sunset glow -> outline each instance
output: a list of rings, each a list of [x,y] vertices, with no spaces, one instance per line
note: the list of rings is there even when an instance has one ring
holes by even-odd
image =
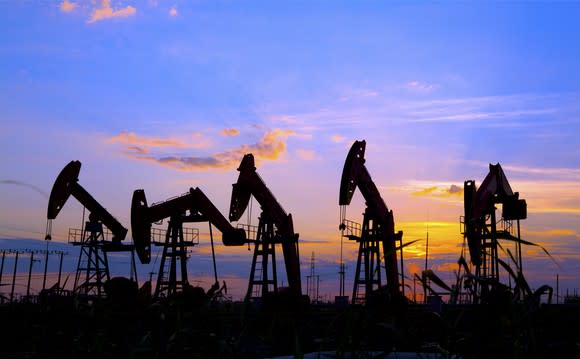
[[[424,270],[427,234],[430,267],[451,284],[462,249],[463,184],[468,179],[480,184],[493,164],[500,163],[514,191],[527,201],[528,219],[521,221],[522,238],[546,248],[552,259],[537,245],[524,248],[524,270],[532,285],[554,284],[559,273],[561,291],[580,287],[580,151],[577,143],[580,132],[579,4],[503,3],[412,3],[320,1],[311,2],[145,1],[4,1],[0,2],[0,138],[2,169],[0,180],[0,239],[14,248],[45,239],[47,197],[60,170],[73,159],[83,162],[78,182],[129,229],[131,198],[134,189],[144,189],[151,204],[187,192],[191,186],[201,188],[226,218],[238,167],[245,153],[253,153],[259,175],[292,218],[299,240],[303,281],[314,251],[326,296],[337,295],[341,240],[338,198],[342,167],[353,140],[367,140],[365,163],[389,209],[393,210],[396,230],[403,230],[403,242],[419,241],[405,248],[406,277]],[[225,248],[214,230],[220,278],[232,282],[231,291],[238,299],[245,292],[252,253],[245,247]],[[207,223],[200,224],[201,244],[194,249],[189,264],[192,280],[211,286],[211,251]],[[69,227],[81,227],[83,207],[70,198],[53,224],[53,242],[66,243]],[[343,238],[343,256],[347,262],[347,292],[351,291],[357,247]],[[365,202],[358,191],[347,211],[347,218],[361,223]],[[260,208],[254,200],[252,212],[244,215],[238,224],[257,224]],[[139,267],[143,281],[157,262]]]

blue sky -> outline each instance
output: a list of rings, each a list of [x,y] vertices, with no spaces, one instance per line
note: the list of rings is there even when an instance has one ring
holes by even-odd
[[[128,227],[132,190],[143,187],[152,203],[187,191],[190,186],[199,186],[223,213],[227,215],[231,185],[237,179],[236,167],[245,152],[255,153],[259,172],[288,212],[293,214],[296,231],[300,232],[305,262],[312,251],[331,268],[338,257],[338,190],[343,161],[353,140],[367,140],[367,165],[406,239],[422,238],[429,221],[431,244],[440,242],[439,258],[454,262],[461,239],[457,218],[462,214],[461,196],[448,196],[450,185],[462,186],[464,179],[484,180],[488,163],[501,163],[514,189],[527,199],[530,217],[522,224],[528,239],[542,243],[566,265],[562,272],[570,271],[568,287],[580,286],[574,279],[580,227],[580,152],[576,143],[580,128],[580,45],[580,5],[571,3],[472,3],[297,1],[272,2],[214,1],[5,1],[0,3],[0,142],[2,165],[0,192],[0,237],[43,239],[47,199],[30,185],[48,194],[58,173],[67,162],[77,159],[83,163],[79,182]],[[65,241],[68,228],[80,224],[82,207],[70,200],[54,225],[55,241]],[[560,270],[531,248],[530,270],[537,278],[552,277]],[[358,220],[364,204],[357,195],[348,215]],[[422,255],[421,243],[410,249],[410,258]]]

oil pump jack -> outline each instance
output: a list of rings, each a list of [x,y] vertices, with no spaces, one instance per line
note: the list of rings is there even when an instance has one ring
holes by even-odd
[[[246,235],[243,229],[234,228],[199,188],[190,188],[189,192],[178,197],[173,198],[163,202],[148,206],[144,190],[140,189],[134,191],[132,200],[131,215],[131,226],[133,238],[137,246],[139,258],[149,264],[151,251],[151,243],[164,247],[154,295],[156,299],[163,296],[169,296],[189,286],[187,275],[187,248],[195,245],[196,243],[184,237],[183,223],[210,222],[210,235],[212,224],[222,232],[222,243],[227,246],[240,246],[246,243]],[[152,241],[152,223],[156,222],[169,217],[168,225],[164,241]],[[166,263],[169,259],[168,272],[166,273]],[[181,275],[178,279],[178,261]]]
[[[246,296],[246,300],[259,297],[263,298],[270,293],[278,294],[278,288],[275,253],[275,244],[281,244],[289,287],[290,295],[296,298],[301,298],[301,284],[298,240],[299,234],[294,232],[292,214],[287,214],[256,171],[253,154],[245,154],[238,169],[239,175],[237,182],[233,186],[229,216],[230,221],[238,221],[248,206],[251,196],[255,198],[260,205],[262,210],[255,239],[248,239],[255,243],[249,283]],[[271,267],[271,278],[269,273]]]
[[[512,240],[515,244],[515,263],[518,268],[518,272],[522,270],[522,263],[520,229],[520,220],[527,218],[527,207],[525,199],[519,199],[519,193],[513,191],[499,163],[489,165],[489,172],[478,189],[474,180],[464,181],[464,209],[463,232],[468,244],[471,262],[475,268],[475,277],[479,279],[473,283],[473,303],[478,303],[482,301],[494,285],[499,284],[500,280],[498,249],[498,239]],[[496,204],[502,204],[502,214],[499,221],[496,216]],[[516,227],[513,226],[513,221],[516,221]]]
[[[72,161],[63,168],[53,186],[49,199],[47,214],[47,233],[45,239],[51,240],[52,222],[57,216],[71,195],[76,198],[90,213],[82,231],[69,230],[69,240],[74,245],[80,245],[80,253],[78,261],[74,287],[75,292],[82,295],[92,295],[100,297],[104,294],[103,284],[110,279],[107,252],[131,251],[132,257],[132,274],[136,275],[134,256],[134,246],[120,243],[126,238],[127,230],[98,202],[77,182],[81,166],[81,161]],[[111,241],[106,239],[103,225],[111,231],[112,235]]]
[[[341,208],[341,221],[340,228],[344,236],[359,243],[357,262],[352,298],[352,304],[367,302],[372,292],[382,287],[381,274],[381,243],[385,264],[387,282],[386,287],[389,298],[396,299],[402,296],[402,288],[405,283],[399,281],[399,273],[396,243],[399,241],[401,274],[403,270],[402,231],[395,232],[393,213],[385,204],[365,165],[364,155],[367,142],[363,140],[354,142],[346,158],[342,174],[339,197],[339,204]],[[365,199],[366,207],[363,218],[362,230],[359,224],[345,219],[346,215],[346,207],[351,201],[357,186]]]

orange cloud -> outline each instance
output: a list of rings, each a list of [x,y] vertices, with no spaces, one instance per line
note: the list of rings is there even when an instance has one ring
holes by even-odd
[[[315,155],[314,151],[310,150],[299,149],[296,151],[296,155],[301,159],[306,160],[313,160],[315,156]]]
[[[77,6],[77,4],[75,3],[70,2],[67,0],[65,0],[61,2],[59,6],[60,10],[64,12],[72,12]]]
[[[181,148],[202,148],[207,146],[208,141],[202,138],[202,135],[196,133],[192,134],[192,140],[195,143],[189,143],[178,139],[168,138],[160,138],[141,136],[131,132],[124,131],[117,135],[111,137],[106,140],[110,143],[123,143],[132,146],[164,147]]]
[[[452,183],[449,187],[437,186],[432,186],[413,192],[412,195],[417,197],[428,196],[436,197],[441,198],[445,198],[455,196],[461,196],[463,193],[463,188]]]
[[[169,156],[151,155],[149,149],[138,146],[139,144],[152,147],[165,147],[186,148],[183,142],[169,139],[148,138],[142,137],[129,133],[124,133],[109,139],[109,143],[122,142],[132,145],[125,149],[127,154],[134,159],[147,161],[171,167],[181,171],[189,171],[202,169],[223,168],[231,168],[237,166],[244,155],[248,153],[252,153],[257,161],[266,160],[278,160],[286,151],[286,141],[289,136],[295,135],[295,132],[291,130],[275,129],[264,134],[262,138],[257,143],[250,145],[243,145],[236,148],[206,156]]]
[[[251,146],[247,146],[247,150],[242,146],[243,154],[252,152],[256,156],[266,159],[274,160],[279,158],[280,154],[286,152],[286,139],[290,136],[297,135],[294,131],[286,129],[274,129],[264,135],[261,141]]]
[[[525,231],[526,237],[531,237],[538,238],[545,237],[543,238],[560,237],[574,237],[579,235],[575,230],[571,229],[549,229],[542,231]]]
[[[111,7],[110,0],[101,0],[101,6],[92,12],[91,17],[88,21],[88,23],[93,23],[99,21],[117,17],[127,17],[135,15],[137,11],[135,7],[129,5],[121,9],[115,10]]]
[[[424,196],[429,195],[436,191],[439,188],[436,186],[432,186],[427,188],[426,188],[412,193],[413,196]]]
[[[331,136],[331,140],[336,143],[340,143],[344,141],[345,139],[345,137],[341,135],[335,134]]]
[[[407,264],[407,273],[411,275],[418,274],[420,274],[422,270],[422,269],[418,264],[414,263],[411,263]]]
[[[224,128],[220,132],[222,136],[238,136],[240,133],[240,131],[235,128]]]

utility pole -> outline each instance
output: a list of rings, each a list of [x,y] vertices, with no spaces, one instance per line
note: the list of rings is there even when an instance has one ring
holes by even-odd
[[[425,272],[429,269],[428,264],[429,241],[429,222],[427,222],[426,244],[425,262],[425,266],[424,270]],[[427,301],[427,292],[428,278],[427,276],[423,276],[423,281],[425,282],[423,286],[424,288],[424,302],[426,305]]]
[[[49,241],[45,239],[46,243],[45,257],[44,268],[44,272],[43,279],[42,290],[45,290],[46,286],[47,268],[48,264],[48,260],[49,254],[48,245]]]
[[[61,276],[62,272],[63,256],[66,253],[62,251],[60,251],[60,261],[59,266],[58,281],[58,285],[57,285],[59,290],[62,289],[61,286]]]
[[[559,304],[559,274],[556,274],[556,304]]]
[[[343,249],[344,233],[344,229],[341,225],[340,246],[340,256],[339,277],[339,296],[344,297],[345,293],[345,267],[343,257]]]
[[[313,251],[311,255],[310,268],[310,275],[307,276],[307,295],[311,298],[312,302],[318,302],[319,286],[319,276],[315,274],[315,254]]]
[[[17,268],[19,253],[17,250],[15,253],[15,258],[13,274],[11,290],[10,299],[11,304],[13,302],[15,286],[16,276]]]
[[[339,295],[341,296],[341,297],[345,295],[345,266],[344,262],[341,261],[339,269],[340,283]]]
[[[27,286],[27,294],[26,292],[27,299],[29,298],[30,294],[30,289],[31,279],[32,269],[34,261],[34,251],[31,251],[30,254],[30,260],[28,277]]]
[[[3,271],[5,259],[5,255],[6,255],[5,251],[2,251],[2,258],[0,266],[0,287],[2,282]]]

